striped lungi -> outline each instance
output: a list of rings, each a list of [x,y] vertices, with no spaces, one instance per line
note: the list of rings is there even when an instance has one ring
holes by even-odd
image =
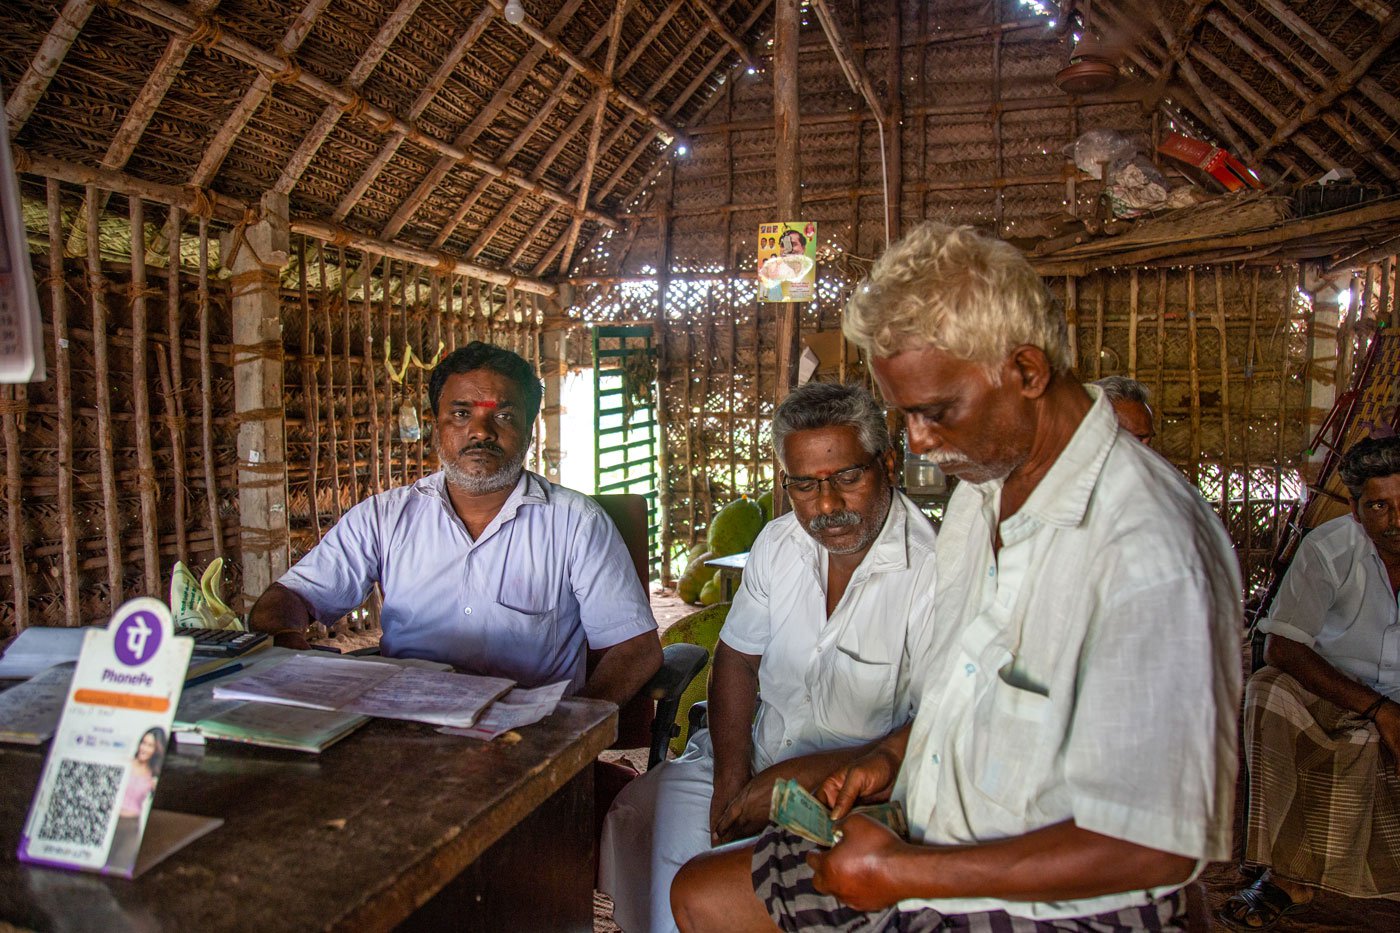
[[[752,865],[752,877],[756,895],[781,930],[817,933],[931,933],[944,930],[983,933],[1113,933],[1186,929],[1186,895],[1180,890],[1148,904],[1088,917],[1035,920],[997,911],[946,915],[932,909],[901,911],[896,905],[870,914],[845,905],[832,896],[818,893],[812,885],[813,870],[806,864],[806,855],[821,847],[771,824],[755,843]]]
[[[1292,677],[1275,668],[1265,666],[1249,679],[1246,689],[1244,724],[1249,787],[1245,861],[1271,868],[1279,876],[1350,896],[1400,899],[1400,782],[1395,763],[1382,756],[1382,746],[1375,725],[1309,692]]]

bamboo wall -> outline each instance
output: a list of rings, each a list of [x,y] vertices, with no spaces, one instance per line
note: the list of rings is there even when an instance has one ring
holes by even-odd
[[[579,272],[599,276],[577,303],[585,317],[655,321],[665,346],[661,393],[668,465],[663,504],[671,553],[700,539],[717,506],[772,483],[769,424],[775,387],[776,306],[757,304],[753,284],[756,226],[775,217],[771,75],[734,71],[701,125],[692,129],[689,153],[661,178],[630,235],[607,239]],[[1296,299],[1297,266],[1277,261],[1269,265],[1118,269],[1048,282],[1067,310],[1083,379],[1124,372],[1148,383],[1160,414],[1157,448],[1199,484],[1231,528],[1252,587],[1264,576],[1280,515],[1302,490],[1298,469],[1308,437],[1309,308]],[[927,218],[971,224],[1028,248],[1067,218],[1094,216],[1102,185],[1077,170],[1066,154],[1079,134],[1092,128],[1114,128],[1151,154],[1163,132],[1179,127],[1144,115],[1130,88],[1091,103],[1062,94],[1050,80],[1066,63],[1064,42],[1017,3],[927,2],[902,2],[902,51],[896,64],[888,53],[888,7],[870,3],[850,39],[869,76],[903,88],[901,130],[886,137],[884,157],[895,162],[901,230]],[[879,128],[866,103],[852,92],[818,25],[804,26],[800,60],[802,219],[818,223],[818,299],[799,310],[802,331],[836,330],[843,301],[886,244]],[[654,289],[632,279],[663,270]]]

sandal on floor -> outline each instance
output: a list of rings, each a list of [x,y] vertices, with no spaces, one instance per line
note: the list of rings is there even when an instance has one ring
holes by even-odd
[[[1282,918],[1305,908],[1308,904],[1294,902],[1288,894],[1265,876],[1261,875],[1253,883],[1230,896],[1216,912],[1216,918],[1232,929],[1252,933],[1272,929]],[[1259,920],[1258,925],[1252,925],[1248,920],[1252,916]]]

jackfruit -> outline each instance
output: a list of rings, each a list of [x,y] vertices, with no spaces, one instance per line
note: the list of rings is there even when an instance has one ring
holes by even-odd
[[[705,606],[711,606],[720,601],[720,598],[724,596],[724,591],[720,589],[719,581],[719,577],[716,577],[700,588],[700,605]]]
[[[698,601],[701,588],[715,576],[716,568],[706,566],[705,562],[715,556],[706,550],[701,550],[689,563],[678,582],[677,587],[678,596],[686,603],[694,604]]]
[[[683,751],[689,711],[695,702],[705,699],[707,693],[708,679],[719,634],[730,608],[730,603],[722,603],[699,611],[683,618],[668,629],[660,638],[663,645],[682,643],[696,644],[706,648],[712,657],[682,694],[677,720],[681,727],[681,734],[672,739],[670,747],[677,756]]]
[[[745,496],[725,506],[715,515],[710,524],[707,536],[710,551],[716,556],[724,556],[749,550],[764,523],[763,509],[756,500]]]
[[[757,501],[762,509],[765,523],[772,520],[773,514],[773,491],[769,489],[757,497]]]

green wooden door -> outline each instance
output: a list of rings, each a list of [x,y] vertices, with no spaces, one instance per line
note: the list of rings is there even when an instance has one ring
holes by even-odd
[[[656,378],[655,352],[650,326],[596,326],[593,331],[596,445],[595,450],[596,491],[600,494],[635,493],[645,496],[648,504],[649,554],[658,556],[658,472],[657,459],[658,425],[655,408]],[[652,579],[658,575],[657,557],[653,556],[650,568]]]

